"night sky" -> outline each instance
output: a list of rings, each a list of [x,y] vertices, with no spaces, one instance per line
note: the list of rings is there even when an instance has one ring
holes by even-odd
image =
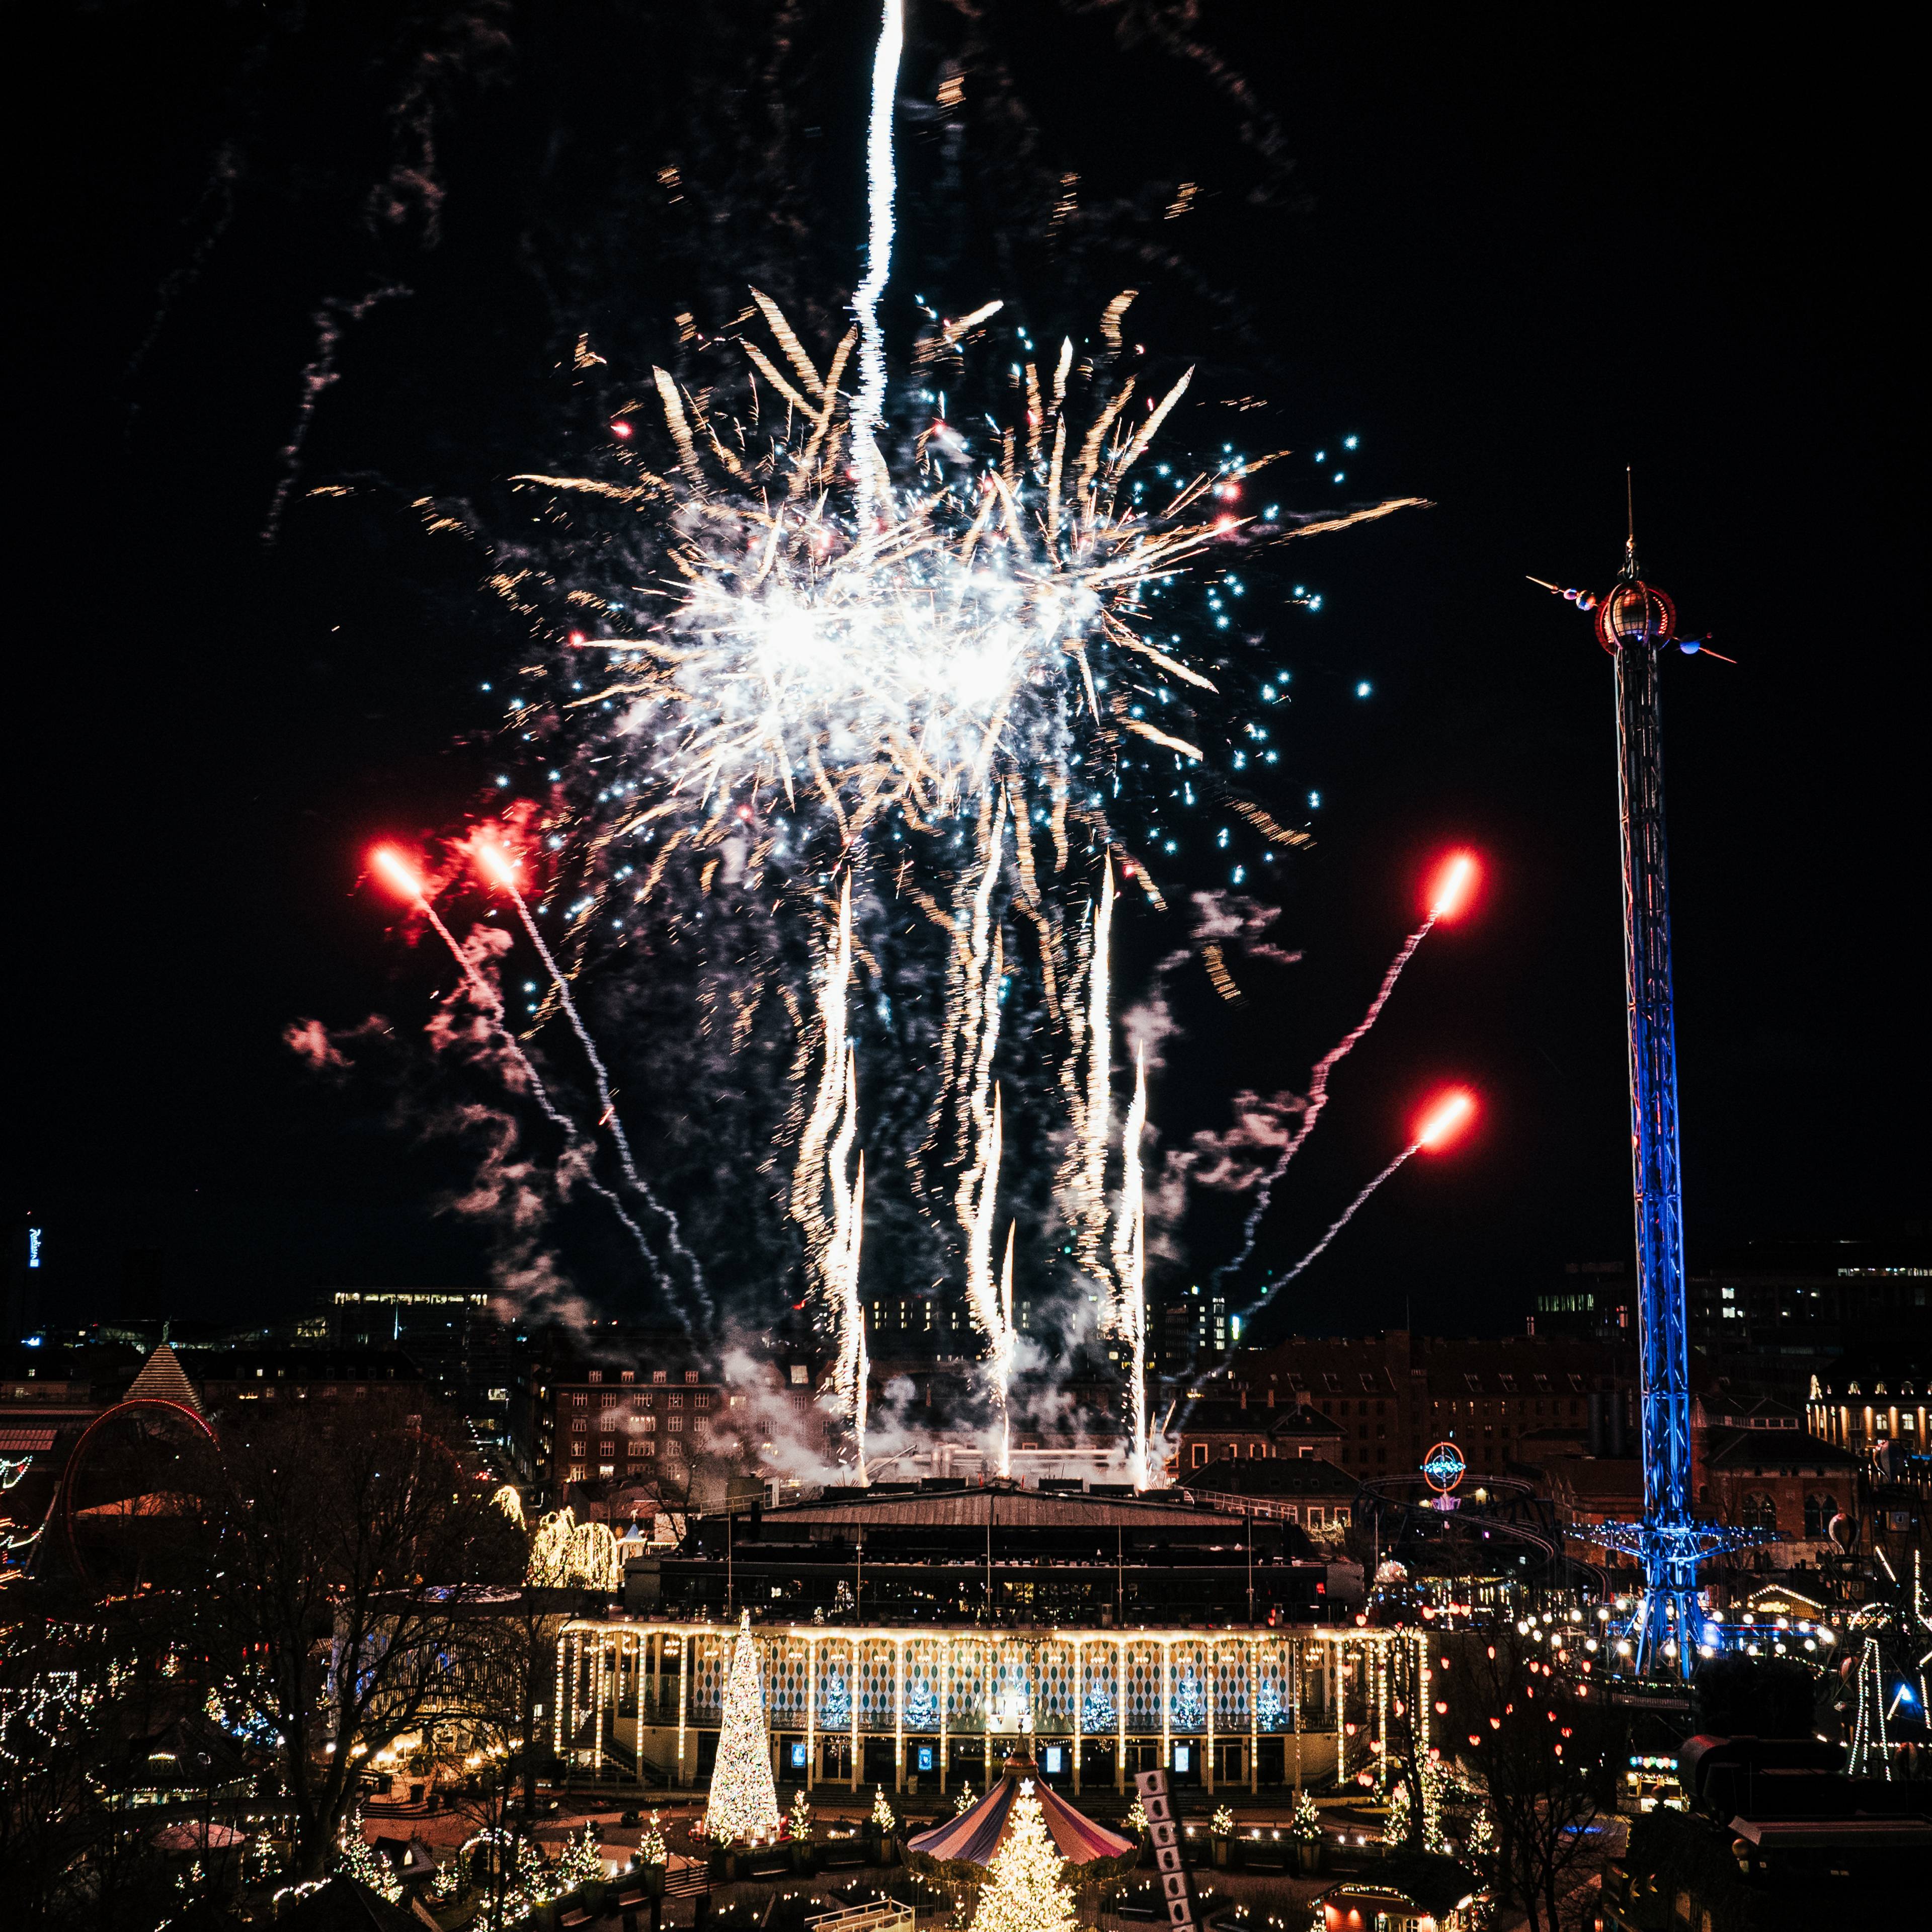
[[[1286,446],[1298,506],[1414,494],[1436,506],[1294,549],[1321,613],[1276,612],[1260,652],[1294,671],[1282,807],[1318,790],[1314,853],[1274,870],[1292,968],[1235,968],[1250,1004],[1221,1003],[1197,963],[1176,972],[1153,1116],[1168,1147],[1226,1126],[1234,1091],[1293,1084],[1365,1006],[1444,847],[1473,844],[1489,866],[1479,915],[1431,938],[1335,1095],[1268,1225],[1264,1259],[1292,1259],[1396,1148],[1417,1096],[1445,1075],[1481,1093],[1481,1130],[1453,1155],[1413,1162],[1283,1304],[1284,1328],[1508,1333],[1567,1262],[1627,1257],[1630,1240],[1611,669],[1583,619],[1524,576],[1604,587],[1619,561],[1628,464],[1647,572],[1737,665],[1672,656],[1666,704],[1688,1227],[1694,1261],[1754,1238],[1896,1236],[1925,1211],[1922,596],[1903,508],[1906,265],[1883,50],[1786,40],[1748,46],[1643,32],[1626,10],[1537,15],[1207,7],[1196,28],[1252,92],[1245,100],[1128,29],[1157,9],[992,8],[977,30],[1008,70],[1017,118],[972,222],[950,241],[912,211],[904,278],[1029,299],[1042,330],[1091,291],[1144,282],[1134,320],[1157,358],[1202,362],[1198,398],[1265,397],[1238,425],[1250,449]],[[412,500],[482,492],[594,436],[556,373],[579,330],[640,370],[712,286],[788,272],[832,320],[855,273],[869,6],[812,6],[786,81],[795,190],[781,204],[731,184],[734,79],[757,49],[668,8],[332,9],[325,26],[260,10],[147,4],[46,10],[16,26],[36,136],[15,233],[14,683],[16,832],[10,1222],[43,1224],[63,1309],[110,1314],[129,1248],[163,1250],[168,1307],[217,1320],[273,1319],[326,1285],[480,1281],[484,1239],[433,1208],[457,1168],[394,1121],[380,1092],[320,1087],[280,1044],[290,1022],[420,1011],[427,970],[358,874],[370,838],[454,822],[499,763],[490,681],[519,644],[462,548],[425,537]],[[1003,241],[986,211],[1021,168],[1124,197],[1138,179],[1198,184],[1191,212],[1136,230],[1176,260],[1138,271]],[[344,324],[275,542],[262,542],[321,310]],[[1162,1280],[1205,1279],[1228,1232],[1210,1210],[1183,1225]],[[1141,981],[1185,932],[1138,916],[1122,933],[1121,971]],[[936,55],[916,0],[904,92],[930,99]],[[1346,490],[1319,488],[1312,452],[1359,436]],[[1204,838],[1165,881],[1174,898],[1221,880]],[[1227,410],[1178,422],[1176,442],[1218,448]],[[702,229],[658,185],[668,161],[690,176]],[[323,309],[398,286],[358,320]],[[918,196],[920,125],[901,119]]]

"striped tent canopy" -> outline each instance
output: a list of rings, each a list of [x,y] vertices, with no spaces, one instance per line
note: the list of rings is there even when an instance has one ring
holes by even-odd
[[[1041,1804],[1048,1836],[1063,1858],[1075,1867],[1138,1857],[1138,1844],[1090,1821],[1040,1780],[1031,1760],[1015,1755],[1006,1760],[1002,1776],[978,1802],[952,1820],[907,1840],[907,1852],[938,1864],[988,1867],[1010,1830],[1015,1804],[1024,1786]]]

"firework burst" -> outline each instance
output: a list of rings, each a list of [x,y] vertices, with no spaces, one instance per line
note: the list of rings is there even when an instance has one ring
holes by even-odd
[[[1390,501],[1294,528],[1235,512],[1242,486],[1276,458],[1225,456],[1188,476],[1139,467],[1189,390],[1192,370],[1151,390],[1120,370],[1126,290],[1099,317],[1100,346],[1038,358],[1029,338],[1003,373],[982,365],[995,300],[953,318],[931,313],[897,405],[891,402],[878,303],[889,274],[893,200],[890,125],[899,9],[886,0],[870,121],[872,242],[854,327],[826,352],[810,346],[778,304],[755,288],[730,336],[702,346],[711,380],[695,388],[662,368],[611,416],[606,454],[579,472],[518,475],[543,536],[494,544],[488,580],[535,635],[508,729],[550,754],[548,804],[486,827],[471,850],[514,905],[548,972],[529,1031],[560,1010],[580,1041],[627,1192],[649,1198],[570,984],[597,955],[646,920],[700,922],[722,894],[753,908],[766,944],[738,944],[728,971],[734,1047],[769,993],[785,1006],[794,1038],[789,1214],[801,1233],[808,1303],[833,1340],[836,1386],[862,1448],[867,1358],[860,1275],[866,1190],[853,988],[865,976],[890,1004],[885,940],[922,922],[944,951],[944,989],[905,1166],[914,1202],[961,1270],[1001,1426],[1015,1360],[1012,1215],[995,1271],[1006,1114],[1000,1086],[1008,991],[1024,970],[1044,1016],[1034,1038],[1065,1100],[1056,1211],[1072,1234],[1075,1267],[1106,1291],[1105,1327],[1129,1342],[1136,1479],[1145,1480],[1144,1218],[1138,1185],[1147,1087],[1140,1068],[1112,1244],[1106,1185],[1112,1128],[1109,950],[1118,872],[1161,901],[1108,818],[1124,784],[1172,766],[1276,845],[1308,842],[1214,775],[1202,746],[1220,693],[1175,633],[1155,630],[1154,591],[1222,544],[1316,534],[1380,518],[1418,500]],[[668,1216],[677,1279],[694,1305],[706,1292]],[[867,1093],[904,1090],[904,1067],[866,1078]],[[547,943],[536,922],[555,899],[564,930]],[[817,984],[808,1001],[794,992],[802,953]],[[580,342],[578,370],[608,367]],[[461,522],[430,502],[432,528]]]

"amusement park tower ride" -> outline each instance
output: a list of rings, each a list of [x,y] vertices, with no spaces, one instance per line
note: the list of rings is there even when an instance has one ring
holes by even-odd
[[[1688,1678],[1696,1652],[1694,1614],[1700,1560],[1759,1537],[1694,1520],[1677,1089],[1663,788],[1660,672],[1662,655],[1676,640],[1676,614],[1670,598],[1641,578],[1632,533],[1618,578],[1600,602],[1586,591],[1561,593],[1595,614],[1596,636],[1615,664],[1635,1231],[1639,1285],[1641,1424],[1645,1504],[1640,1522],[1604,1525],[1596,1540],[1636,1556],[1643,1572],[1643,1594],[1629,1631],[1637,1672],[1669,1660]]]

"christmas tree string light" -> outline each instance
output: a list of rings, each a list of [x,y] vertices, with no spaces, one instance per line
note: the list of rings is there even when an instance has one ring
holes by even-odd
[[[362,1816],[358,1810],[345,1827],[340,1850],[341,1871],[352,1880],[376,1893],[392,1905],[400,1903],[404,1886],[388,1864],[371,1848],[364,1835]]]
[[[1072,1892],[1064,1881],[1063,1862],[1048,1834],[1042,1810],[1029,1778],[1021,1780],[1007,1835],[992,1861],[988,1882],[981,1893],[971,1932],[1073,1932],[1077,1923]]]
[[[748,1611],[743,1612],[724,1700],[718,1747],[704,1822],[706,1834],[716,1842],[726,1843],[776,1835],[779,1820],[763,1695],[759,1678],[756,1646]]]

